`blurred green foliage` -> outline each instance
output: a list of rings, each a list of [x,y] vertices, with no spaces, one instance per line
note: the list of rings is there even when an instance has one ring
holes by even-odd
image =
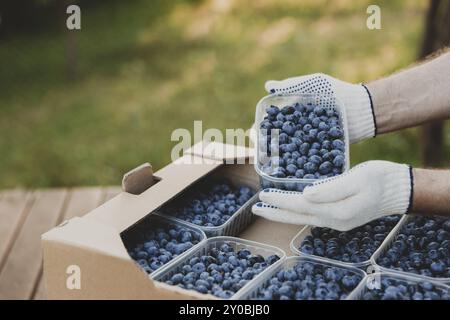
[[[263,81],[316,72],[324,72],[348,81],[369,81],[407,66],[415,60],[422,35],[422,26],[426,5],[425,1],[379,1],[382,11],[382,30],[369,31],[366,27],[366,9],[370,1],[285,0],[233,1],[220,0],[190,1],[137,0],[108,2],[82,10],[82,30],[75,33],[77,69],[77,80],[68,81],[66,71],[66,56],[67,30],[53,28],[41,31],[37,34],[19,34],[0,41],[0,187],[33,187],[118,184],[124,172],[148,160],[158,169],[170,161],[170,150],[176,143],[170,141],[171,132],[176,128],[192,129],[194,120],[203,120],[203,128],[249,128],[253,120],[255,103],[264,95]],[[371,159],[382,159],[419,164],[418,134],[416,129],[383,136],[354,146],[351,151],[352,163]]]

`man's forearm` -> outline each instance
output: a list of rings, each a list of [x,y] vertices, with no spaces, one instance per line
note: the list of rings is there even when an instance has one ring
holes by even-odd
[[[414,126],[433,120],[450,118],[450,51],[439,57],[409,69],[393,75],[373,82],[367,85],[372,97],[375,117],[377,129],[377,133],[384,133]]]
[[[413,169],[414,182],[413,193],[413,201],[412,212],[425,215],[437,215],[450,216],[450,170]]]

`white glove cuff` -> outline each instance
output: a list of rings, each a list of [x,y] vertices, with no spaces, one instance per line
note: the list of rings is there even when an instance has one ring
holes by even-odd
[[[413,192],[413,180],[412,169],[410,166],[403,164],[398,164],[391,172],[385,175],[385,183],[381,203],[380,214],[384,215],[399,214],[405,214],[409,212],[412,206]]]
[[[336,93],[339,93],[339,97],[346,103],[345,107],[348,120],[348,124],[350,143],[354,143],[369,138],[376,136],[376,126],[373,108],[372,99],[368,90],[364,85],[349,85],[348,83],[344,83],[340,81],[336,81],[334,84]]]

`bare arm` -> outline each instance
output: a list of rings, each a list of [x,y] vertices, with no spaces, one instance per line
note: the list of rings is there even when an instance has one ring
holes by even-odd
[[[425,215],[440,215],[450,217],[450,170],[413,169],[414,185],[413,201],[412,212]]]
[[[372,97],[372,99],[378,134],[389,132],[418,125],[433,120],[450,118],[450,51],[439,57],[383,79],[377,80],[367,85]]]

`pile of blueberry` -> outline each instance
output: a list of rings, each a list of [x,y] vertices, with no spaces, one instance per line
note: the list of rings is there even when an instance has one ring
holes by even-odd
[[[177,256],[191,248],[196,244],[201,241],[203,237],[201,233],[180,226],[162,223],[155,228],[148,226],[146,227],[141,225],[134,229],[126,235],[124,242],[128,250],[129,255],[138,263],[141,268],[149,274],[162,266]]]
[[[246,186],[235,188],[229,183],[225,181],[222,181],[190,193],[184,196],[181,200],[171,204],[162,209],[163,213],[173,216],[185,221],[193,223],[199,226],[211,227],[223,225],[228,219],[256,193]]]
[[[372,255],[378,248],[389,233],[393,229],[400,219],[400,215],[392,215],[375,220],[367,224],[346,232],[339,231],[328,228],[312,227],[311,234],[305,237],[300,246],[300,251],[304,253],[324,257],[349,263],[359,263],[369,260]]]
[[[417,282],[395,279],[386,277],[382,277],[378,288],[376,287],[369,289],[363,294],[363,300],[450,300],[450,294],[449,290],[441,286],[437,287],[430,282],[424,281]]]
[[[450,220],[439,217],[422,217],[416,216],[409,222],[403,226],[388,250],[377,260],[378,264],[384,267],[391,268],[431,277],[444,278],[450,277]]]
[[[295,267],[282,270],[272,277],[263,289],[259,289],[256,299],[271,300],[340,300],[345,299],[348,295],[359,283],[363,279],[360,275],[345,269],[316,263],[304,262],[300,262]]]
[[[340,125],[338,111],[311,104],[296,103],[280,109],[273,105],[267,108],[267,113],[260,125],[260,153],[268,155],[267,161],[263,161],[262,169],[265,173],[278,178],[286,178],[291,177],[307,179],[320,179],[337,175],[342,173],[345,165],[345,152],[344,133]],[[271,136],[271,129],[278,129],[278,141]],[[278,149],[278,156],[272,154]]]
[[[204,294],[209,293],[220,298],[228,299],[258,274],[270,265],[281,259],[276,255],[272,255],[266,258],[260,255],[254,255],[247,249],[243,249],[236,251],[230,244],[224,244],[219,247],[210,249],[207,255],[191,258],[180,270],[165,281],[167,284],[176,285],[189,290],[195,290]]]

